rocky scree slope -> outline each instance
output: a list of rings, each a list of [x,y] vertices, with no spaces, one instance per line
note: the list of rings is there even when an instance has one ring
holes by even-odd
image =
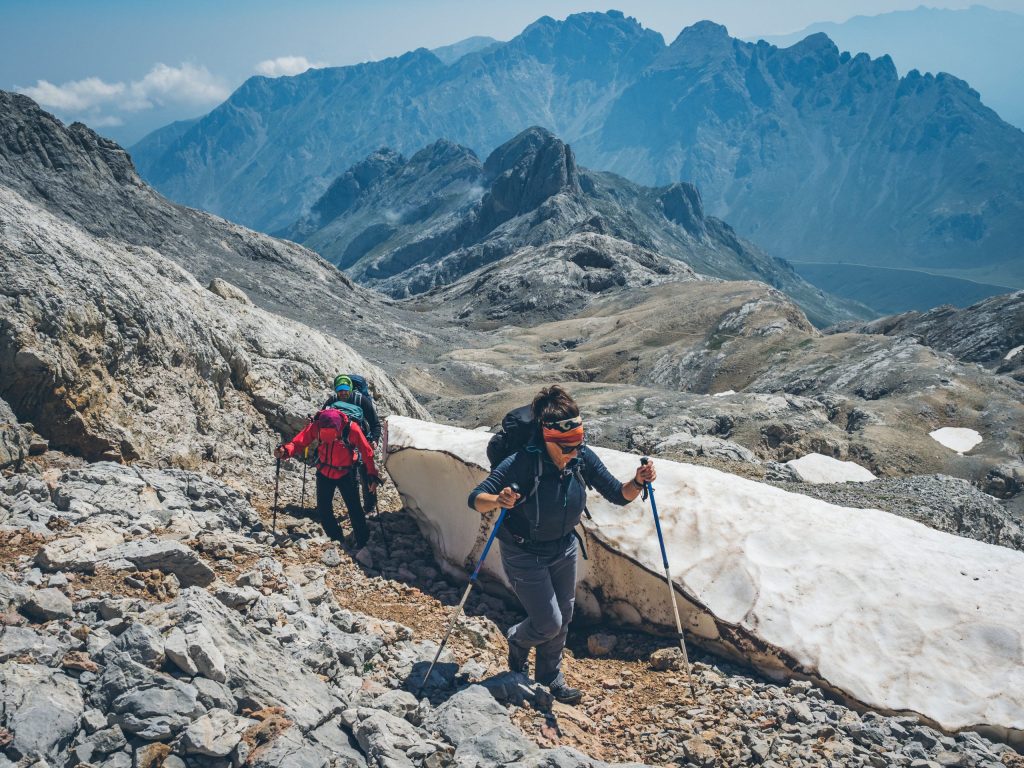
[[[291,78],[251,78],[220,106],[173,138],[156,133],[132,148],[145,178],[170,197],[266,231],[277,231],[305,214],[339,173],[383,146],[410,153],[441,136],[484,154],[529,125],[541,125],[572,143],[585,166],[619,173],[645,184],[694,183],[703,193],[707,210],[778,256],[804,261],[849,262],[936,269],[999,284],[1020,285],[1024,272],[1013,256],[1021,236],[1024,136],[986,107],[968,84],[948,74],[899,76],[890,58],[843,53],[822,33],[787,48],[737,41],[718,25],[703,21],[683,30],[671,44],[619,12],[575,14],[562,21],[542,17],[508,43],[470,54],[448,66],[424,48],[380,62],[316,70]]]
[[[408,515],[385,515],[392,556],[387,555],[374,525],[373,566],[357,566],[307,522],[282,517],[290,532],[275,540],[261,528],[254,510],[234,490],[199,474],[170,470],[141,470],[103,463],[62,472],[30,461],[24,472],[0,478],[0,701],[0,766],[81,764],[107,768],[245,765],[263,768],[282,766],[492,766],[602,768],[610,760],[701,766],[754,765],[910,766],[928,760],[989,768],[1019,768],[1022,759],[1012,749],[970,732],[944,736],[913,717],[892,717],[846,709],[809,683],[775,684],[695,652],[692,674],[698,701],[685,695],[677,655],[668,640],[573,627],[566,667],[572,683],[586,688],[589,700],[579,708],[552,706],[543,689],[505,673],[500,626],[521,618],[497,597],[476,591],[423,700],[402,689],[432,657],[447,618],[463,587],[443,577]],[[410,618],[408,627],[389,619],[397,612]]]
[[[571,148],[548,131],[534,126],[502,144],[482,164],[471,150],[442,140],[421,150],[407,160],[389,149],[376,152],[337,178],[306,217],[282,233],[314,249],[357,279],[395,296],[415,295],[450,282],[527,247],[538,247],[582,232],[606,235],[683,262],[698,273],[726,279],[759,279],[785,291],[795,298],[816,323],[827,325],[842,318],[871,316],[870,310],[825,294],[802,280],[786,262],[772,258],[737,236],[726,223],[705,214],[700,193],[693,185],[681,183],[659,188],[642,187],[616,175],[580,169]]]
[[[0,765],[93,765],[104,768],[239,765],[266,768],[288,765],[320,767],[490,765],[516,760],[519,766],[557,765],[601,768],[607,764],[568,748],[540,749],[513,725],[499,699],[509,691],[533,697],[542,693],[514,680],[453,690],[456,667],[449,651],[437,676],[446,694],[437,707],[401,689],[414,668],[432,659],[436,644],[415,639],[409,628],[340,607],[326,579],[341,560],[333,547],[333,567],[291,559],[310,544],[301,536],[289,556],[271,546],[272,535],[260,529],[256,512],[232,489],[195,473],[135,469],[102,463],[56,475],[21,474],[0,480],[0,512],[6,546],[0,566]],[[464,667],[460,680],[481,675],[478,665]]]
[[[910,312],[882,318],[862,325],[839,325],[834,330],[912,338],[931,347],[948,352],[961,360],[978,363],[999,374],[1006,374],[1024,382],[1024,290],[990,298],[963,309],[947,305],[938,307],[926,312]]]

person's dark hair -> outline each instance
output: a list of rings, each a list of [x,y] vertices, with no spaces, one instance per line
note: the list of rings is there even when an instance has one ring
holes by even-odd
[[[543,423],[549,423],[571,418],[580,415],[579,407],[567,391],[558,385],[552,385],[541,390],[535,397],[532,403],[533,417]]]

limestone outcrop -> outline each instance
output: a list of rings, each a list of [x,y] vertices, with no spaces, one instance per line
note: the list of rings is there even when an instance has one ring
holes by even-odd
[[[0,313],[6,319],[0,327],[0,394],[22,421],[30,421],[54,446],[90,459],[147,460],[187,468],[207,465],[219,471],[247,466],[255,455],[267,455],[279,435],[296,431],[321,401],[331,379],[339,370],[361,371],[373,382],[381,408],[386,412],[424,413],[406,389],[340,341],[239,299],[240,291],[227,292],[222,281],[209,290],[184,269],[155,250],[98,237],[31,202],[12,190],[0,185]]]

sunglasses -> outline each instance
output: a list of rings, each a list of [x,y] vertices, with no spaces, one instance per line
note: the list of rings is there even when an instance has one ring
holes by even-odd
[[[549,429],[553,429],[562,432],[568,432],[583,425],[583,420],[581,415],[577,416],[559,421],[549,422],[544,422],[543,426]]]
[[[585,440],[577,444],[569,446],[565,446],[555,443],[562,455],[569,455],[579,450],[587,444]]]

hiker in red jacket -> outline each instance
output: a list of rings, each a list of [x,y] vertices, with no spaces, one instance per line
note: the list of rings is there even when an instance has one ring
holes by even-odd
[[[332,538],[342,542],[344,534],[333,513],[333,501],[335,489],[340,490],[353,526],[358,549],[365,546],[370,536],[364,509],[361,504],[356,467],[360,460],[365,464],[371,492],[375,492],[379,483],[379,477],[374,463],[373,450],[358,423],[350,420],[343,412],[333,409],[324,409],[316,414],[309,424],[291,441],[276,448],[273,454],[278,458],[294,457],[315,441],[319,441],[316,479],[317,499],[317,512],[326,533]]]

